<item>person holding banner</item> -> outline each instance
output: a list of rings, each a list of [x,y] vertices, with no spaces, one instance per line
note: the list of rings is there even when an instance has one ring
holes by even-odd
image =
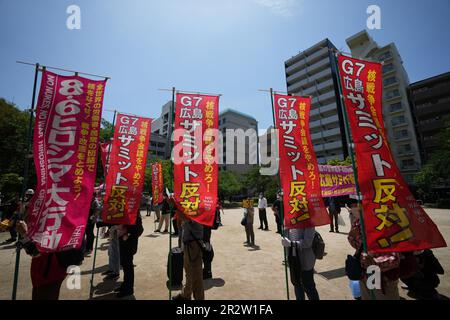
[[[289,269],[291,277],[291,281],[294,286],[297,300],[305,300],[305,292],[309,300],[320,300],[316,287],[314,279],[314,269],[316,258],[312,247],[315,234],[315,227],[300,229],[288,229],[287,237],[282,238],[282,245],[288,252]]]
[[[17,222],[16,228],[21,237],[20,243],[28,255],[32,256],[30,273],[32,284],[32,300],[58,300],[61,286],[67,275],[67,270],[70,266],[82,264],[83,259],[82,250],[71,250],[59,252],[52,252],[48,253],[44,252],[40,252],[34,242],[27,236],[28,232],[28,226],[26,222],[21,220]]]
[[[138,245],[138,239],[143,233],[142,219],[139,212],[138,214],[135,225],[120,225],[118,232],[119,240],[119,244],[120,260],[124,275],[123,279],[123,283],[114,291],[117,292],[117,297],[120,298],[126,297],[134,294],[134,271],[133,256],[137,253]]]
[[[167,193],[163,195],[163,200],[161,204],[161,215],[158,227],[155,231],[155,233],[157,233],[161,232],[161,229],[164,224],[165,228],[163,232],[166,233],[168,232],[170,215],[171,211],[168,197]]]
[[[183,261],[186,277],[185,284],[180,294],[173,297],[173,300],[191,300],[192,294],[195,300],[205,300],[203,281],[203,269],[202,265],[203,261],[203,254],[204,244],[203,240],[204,236],[204,229],[203,225],[191,219],[181,212],[178,212],[178,217],[181,221],[182,230],[183,250],[184,253],[183,257],[184,261]]]

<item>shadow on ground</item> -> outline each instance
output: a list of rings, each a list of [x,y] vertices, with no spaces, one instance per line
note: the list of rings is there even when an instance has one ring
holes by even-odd
[[[105,266],[97,267],[94,269],[94,274],[100,273],[104,272],[108,270],[108,265],[103,265]],[[86,270],[81,272],[81,275],[91,274],[92,272],[92,270]]]

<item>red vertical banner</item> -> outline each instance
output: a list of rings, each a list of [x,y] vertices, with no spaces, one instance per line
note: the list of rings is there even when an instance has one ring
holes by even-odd
[[[436,226],[413,197],[397,166],[390,150],[385,131],[382,113],[382,64],[355,59],[340,55],[338,61],[343,94],[352,134],[355,149],[360,190],[363,196],[363,214],[366,230],[368,250],[374,253],[413,251],[446,246],[445,241]]]
[[[63,76],[47,71],[43,71],[36,112],[34,131],[33,152],[37,175],[37,185],[35,194],[30,204],[28,215],[28,236],[34,241],[41,252],[54,252],[80,248],[84,234],[94,189],[97,161],[100,125],[106,80],[96,81],[77,76]]]
[[[198,223],[209,226],[213,226],[217,200],[218,186],[218,120],[219,96],[177,93],[176,98],[175,127],[174,136],[175,146],[173,151],[174,157],[174,193],[178,208],[187,216]]]
[[[110,224],[122,224],[131,225],[135,224],[141,200],[144,181],[145,172],[151,128],[151,119],[139,117],[131,115],[117,114],[114,137],[110,154],[109,168],[107,173],[106,182],[106,190],[102,215],[102,220]]]
[[[164,185],[162,167],[162,163],[160,162],[156,162],[151,165],[152,173],[152,189],[153,205],[159,205],[163,200]]]
[[[279,158],[279,174],[283,193],[284,215],[284,221],[286,229],[300,229],[329,224],[329,218],[322,198],[319,171],[316,157],[311,140],[309,126],[311,99],[295,96],[290,96],[274,94],[274,109],[276,126],[278,130]]]

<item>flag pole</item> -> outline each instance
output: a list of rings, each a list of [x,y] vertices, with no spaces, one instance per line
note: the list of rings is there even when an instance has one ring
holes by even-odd
[[[278,171],[278,181],[282,194],[280,210],[280,218],[282,223],[281,228],[282,229],[281,236],[282,238],[285,237],[284,214],[284,205],[283,198],[284,192],[282,188],[280,175],[279,172],[279,168]],[[289,289],[289,282],[288,278],[287,261],[286,251],[283,247],[284,256],[285,278],[286,286],[287,300],[290,300]],[[277,127],[275,118],[274,103],[273,95],[274,93],[272,88],[270,88],[271,103],[273,119],[274,128],[276,131]]]
[[[337,61],[337,57],[338,53],[336,51],[333,55],[333,63],[336,70],[339,95],[342,105],[342,110],[344,121],[345,134],[348,145],[350,158],[355,179],[355,186],[357,194],[358,209],[361,228],[361,234],[363,249],[363,251],[366,255],[368,252],[367,239],[366,235],[366,231],[363,212],[362,202],[362,195],[360,191],[360,188],[356,163],[354,152],[354,147],[353,138],[351,135],[351,130],[349,124],[348,115],[343,94],[341,82],[341,78],[339,68]],[[370,289],[371,299],[375,301],[375,294],[373,290],[374,289]]]
[[[173,149],[173,141],[172,136],[174,129],[175,106],[175,87],[172,87],[172,101],[170,109],[169,125],[168,128],[170,130],[168,138],[170,139],[169,144],[170,147],[169,152],[169,156],[171,160],[170,154]],[[172,259],[173,255],[172,254],[172,221],[171,212],[169,214],[169,262],[168,260],[169,268],[169,300],[173,299],[172,298]],[[173,176],[173,161],[170,165],[171,171]],[[170,205],[170,211],[173,209]],[[180,232],[179,235],[180,237]]]
[[[90,287],[89,295],[89,299],[92,299],[93,295],[94,270],[95,269],[96,259],[98,245],[99,229],[100,229],[97,225],[95,245],[94,250],[93,263],[91,272]],[[109,163],[110,153],[112,148],[112,144],[108,149],[106,160],[105,169],[107,170],[109,167]],[[115,110],[114,109],[113,122],[112,129],[112,133],[114,136],[115,127],[115,123],[117,111]],[[102,190],[102,193],[104,193],[106,188],[106,178],[107,172],[105,172],[105,179]]]
[[[35,70],[33,90],[31,106],[29,110],[30,112],[29,122],[27,136],[26,149],[24,165],[23,177],[21,195],[20,200],[20,204],[18,220],[22,220],[25,218],[26,212],[22,212],[24,199],[25,194],[28,182],[29,166],[30,159],[29,155],[33,138],[33,134],[32,127],[34,116],[34,110],[36,94],[37,83],[39,70],[39,63],[35,63]],[[12,300],[16,300],[18,281],[19,270],[20,264],[20,256],[22,247],[19,240],[16,245],[16,256],[14,274],[13,283]]]

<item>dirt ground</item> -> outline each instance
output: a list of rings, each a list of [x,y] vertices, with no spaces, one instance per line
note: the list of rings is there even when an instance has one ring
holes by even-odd
[[[257,230],[258,224],[257,213],[255,217],[255,231],[257,248],[244,247],[245,235],[244,228],[240,225],[243,209],[230,209],[222,216],[223,226],[212,234],[212,239],[215,255],[212,267],[213,279],[205,281],[206,299],[229,300],[282,300],[287,299],[285,272],[280,236],[276,232],[275,220],[270,209],[268,211],[269,231]],[[155,234],[154,214],[148,218],[142,211],[145,231],[139,242],[139,248],[135,258],[135,295],[130,299],[168,299],[169,293],[166,283],[167,279],[166,269],[169,244],[169,234]],[[342,215],[346,225],[340,228],[341,234],[329,233],[329,226],[318,228],[326,244],[326,255],[323,260],[317,260],[315,280],[321,299],[332,300],[352,299],[344,269],[344,264],[347,254],[354,253],[347,241],[347,233],[349,229],[348,213],[343,209]],[[94,278],[94,299],[115,299],[113,289],[120,283],[121,279],[116,282],[103,280],[101,273],[107,269],[108,258],[107,253],[108,241],[101,239],[99,243]],[[15,251],[12,245],[0,245],[0,300],[11,299],[15,259]],[[81,268],[81,288],[71,290],[63,283],[60,298],[82,300],[89,299],[90,280],[93,261],[92,256],[86,258]],[[23,251],[21,257],[17,299],[31,299],[31,282],[29,274],[30,258]],[[448,248],[434,250],[447,274],[441,277],[440,294],[450,297],[450,256]],[[450,210],[425,209],[439,227],[448,244],[450,242]],[[0,244],[9,237],[9,233],[0,233]],[[403,299],[410,299],[404,289],[399,289]],[[293,286],[289,284],[290,299],[294,298]],[[177,238],[172,237],[172,245],[176,246]]]

